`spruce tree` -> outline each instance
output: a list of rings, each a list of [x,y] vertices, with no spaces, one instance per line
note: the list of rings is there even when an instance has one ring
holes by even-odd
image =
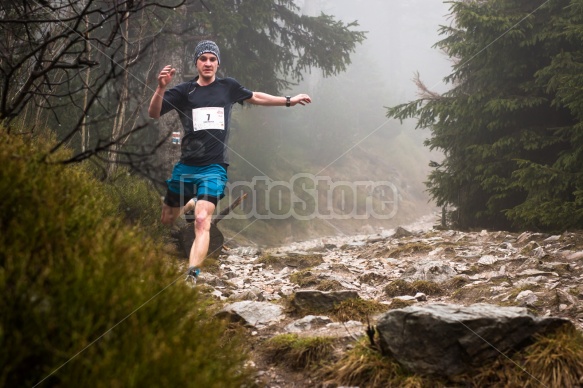
[[[451,26],[442,26],[440,33],[446,37],[436,44],[454,60],[453,72],[443,80],[453,87],[441,96],[428,93],[414,101],[390,108],[387,116],[402,119],[413,117],[418,119],[417,127],[431,128],[431,137],[425,142],[430,148],[443,151],[445,159],[429,176],[427,184],[430,194],[440,206],[448,205],[455,209],[451,217],[457,226],[463,228],[533,229],[556,230],[582,226],[580,176],[581,156],[580,123],[582,98],[581,87],[581,35],[581,1],[552,0],[541,5],[525,0],[454,1],[451,7],[453,22]]]

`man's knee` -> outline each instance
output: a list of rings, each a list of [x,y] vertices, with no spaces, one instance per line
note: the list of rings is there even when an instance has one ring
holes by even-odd
[[[195,212],[195,227],[196,231],[203,232],[210,230],[210,226],[215,206],[213,203],[203,200],[199,200],[196,207]]]
[[[161,220],[162,224],[167,225],[172,225],[175,221],[179,212],[180,208],[174,208],[164,204],[162,208]]]
[[[206,231],[210,230],[210,227],[211,219],[206,211],[202,211],[195,215],[195,229],[198,231]]]

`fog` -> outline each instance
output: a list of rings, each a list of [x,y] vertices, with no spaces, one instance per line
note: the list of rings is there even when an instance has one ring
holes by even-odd
[[[446,56],[432,46],[442,38],[438,35],[439,26],[448,24],[449,5],[440,0],[409,0],[405,1],[363,0],[358,2],[347,0],[301,0],[296,2],[302,9],[305,14],[315,16],[322,12],[329,14],[345,22],[358,21],[360,29],[368,32],[366,39],[353,57],[353,63],[357,64],[363,57],[371,67],[376,67],[382,71],[383,81],[391,88],[387,92],[387,100],[382,102],[385,105],[399,104],[416,98],[416,89],[411,80],[415,72],[419,72],[428,87],[441,93],[447,89],[441,80],[450,72],[450,63]]]
[[[239,211],[240,219],[225,220],[222,228],[228,230],[226,234],[249,243],[275,245],[327,235],[373,233],[409,223],[436,210],[425,191],[424,182],[429,171],[428,161],[441,159],[439,154],[431,153],[422,145],[429,130],[415,130],[415,121],[402,123],[386,117],[386,108],[418,98],[413,78],[417,71],[428,88],[441,93],[448,89],[442,80],[451,71],[449,58],[432,46],[441,39],[438,33],[439,25],[448,24],[448,5],[438,0],[410,0],[401,2],[381,0],[306,0],[297,2],[303,13],[314,16],[323,12],[345,22],[359,21],[358,30],[367,31],[367,37],[352,56],[352,63],[346,72],[325,79],[315,68],[288,94],[309,93],[314,102],[306,107],[297,106],[289,110],[257,107],[235,111],[230,173],[230,182],[263,182],[264,195],[256,194],[257,183],[249,190],[233,189],[229,195],[234,196],[246,190],[250,196]],[[316,214],[298,213],[294,207],[280,204],[298,199],[298,192],[295,188],[300,173],[303,184],[311,190],[325,181],[333,185],[322,191],[315,190],[310,201],[304,198],[300,208]],[[365,206],[366,198],[356,199],[361,195],[375,195],[374,203],[389,203],[384,210],[363,213],[354,209]],[[346,190],[330,190],[338,180],[353,186],[347,200]],[[261,203],[267,199],[280,205],[273,208]],[[277,193],[273,192],[274,185],[268,182],[279,182]],[[369,182],[361,187],[353,182]],[[299,190],[302,195],[310,190]]]

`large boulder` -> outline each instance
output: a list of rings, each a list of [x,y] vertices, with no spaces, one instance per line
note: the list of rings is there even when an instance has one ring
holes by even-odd
[[[377,329],[380,335],[380,345],[383,353],[392,355],[403,365],[415,373],[431,375],[453,376],[467,371],[473,366],[477,366],[500,355],[524,347],[534,334],[552,330],[563,324],[571,324],[569,320],[558,318],[541,318],[531,315],[525,307],[504,307],[486,304],[475,304],[468,307],[450,304],[433,304],[424,306],[413,306],[388,312],[379,319]]]

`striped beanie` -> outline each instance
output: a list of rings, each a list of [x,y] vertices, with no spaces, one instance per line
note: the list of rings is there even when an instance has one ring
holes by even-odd
[[[214,54],[217,58],[218,63],[220,66],[220,51],[218,47],[215,42],[207,40],[206,40],[199,42],[195,49],[194,60],[195,64],[196,63],[198,59],[202,54],[206,53],[210,53]]]

